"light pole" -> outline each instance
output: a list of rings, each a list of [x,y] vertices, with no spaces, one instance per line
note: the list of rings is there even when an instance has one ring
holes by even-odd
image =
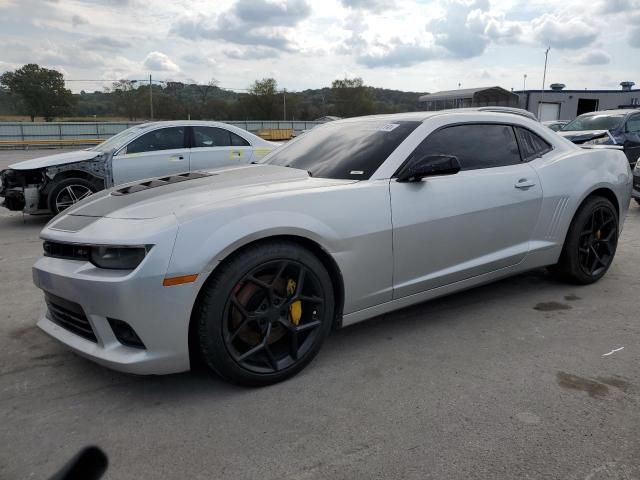
[[[545,54],[545,60],[543,76],[542,88],[541,97],[540,103],[538,111],[538,120],[541,120],[541,114],[542,106],[544,102],[544,90],[546,79],[547,64],[549,51],[550,51],[550,46],[546,49]]]
[[[152,89],[152,76],[150,73],[149,78],[149,90],[150,110],[150,119],[153,120],[153,108]]]
[[[286,121],[286,89],[283,89],[283,120]]]
[[[526,83],[527,75],[526,72],[523,76],[523,91],[527,90],[526,89]]]

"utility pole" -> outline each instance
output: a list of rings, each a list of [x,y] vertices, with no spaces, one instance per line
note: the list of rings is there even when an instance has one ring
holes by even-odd
[[[283,120],[286,121],[286,89],[283,89]]]
[[[550,51],[550,46],[546,49],[545,54],[545,60],[543,76],[542,88],[541,97],[540,103],[538,111],[538,120],[541,120],[541,111],[542,105],[544,102],[544,91],[546,80],[547,63],[549,51]]]
[[[526,89],[526,84],[527,74],[525,73],[523,77],[523,91],[527,90]]]
[[[152,89],[152,76],[150,73],[149,78],[149,89],[150,109],[150,118],[152,121],[154,117],[153,114],[153,108]]]

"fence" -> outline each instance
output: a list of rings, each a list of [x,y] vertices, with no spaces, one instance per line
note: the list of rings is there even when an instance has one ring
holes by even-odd
[[[0,122],[0,145],[11,145],[14,141],[16,145],[42,144],[46,141],[57,141],[50,144],[63,144],[67,140],[70,145],[85,140],[89,143],[97,143],[96,140],[102,140],[141,122]],[[325,122],[307,121],[231,121],[225,122],[255,134],[259,129],[293,129],[297,134]]]

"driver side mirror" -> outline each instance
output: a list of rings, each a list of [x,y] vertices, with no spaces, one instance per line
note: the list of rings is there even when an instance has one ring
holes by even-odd
[[[456,156],[448,155],[426,155],[411,160],[407,166],[401,171],[397,178],[397,182],[417,182],[426,177],[433,176],[450,175],[458,173],[461,169],[459,161]]]

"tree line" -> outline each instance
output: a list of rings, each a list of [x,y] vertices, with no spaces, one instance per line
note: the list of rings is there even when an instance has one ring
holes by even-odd
[[[33,121],[37,116],[49,121],[64,117],[88,118],[121,117],[134,121],[149,119],[153,108],[153,118],[162,120],[179,119],[234,120],[312,120],[329,115],[343,117],[373,114],[412,111],[418,110],[417,98],[423,93],[376,88],[365,85],[361,78],[346,78],[333,81],[330,87],[293,92],[280,89],[275,78],[256,79],[244,92],[240,93],[220,88],[215,78],[205,84],[170,81],[153,84],[124,79],[113,83],[101,91],[73,93],[65,87],[63,73],[33,64],[28,64],[20,68],[0,75],[0,115],[28,115]]]

